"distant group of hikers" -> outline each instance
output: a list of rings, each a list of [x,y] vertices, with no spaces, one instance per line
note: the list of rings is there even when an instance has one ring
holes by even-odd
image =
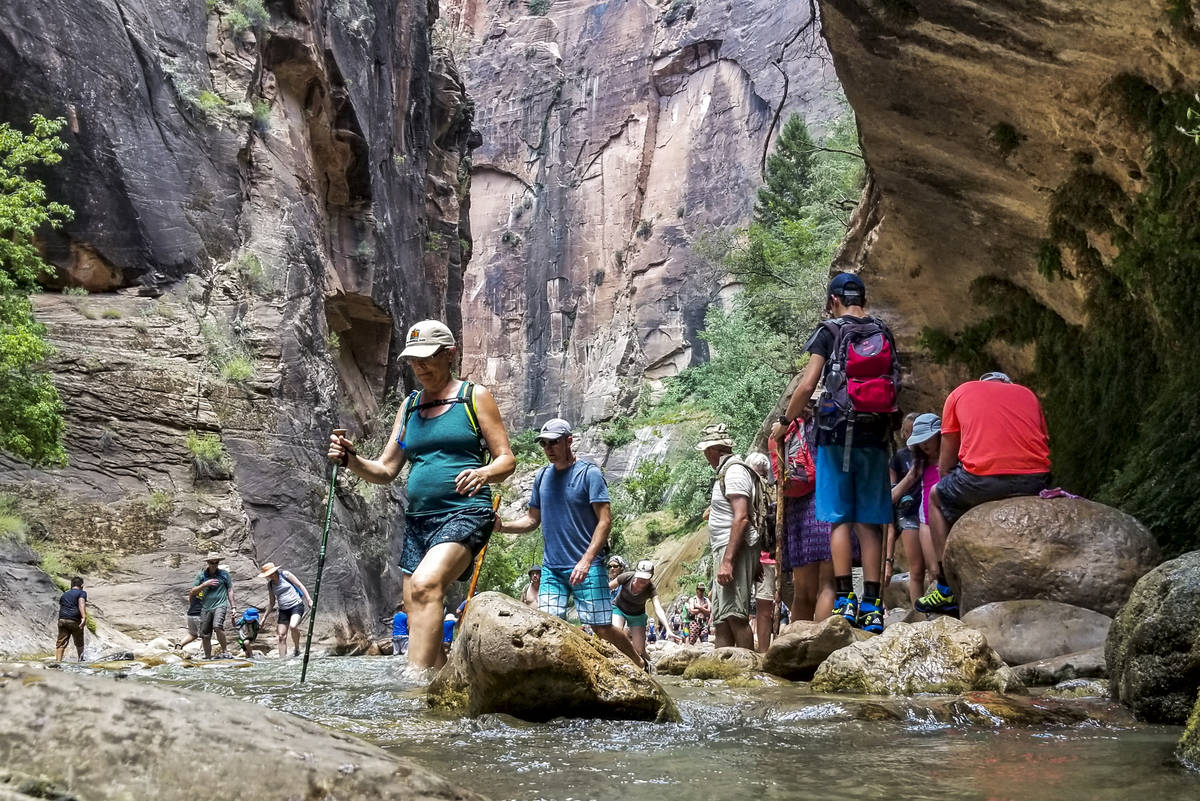
[[[612,518],[607,484],[600,467],[575,455],[572,425],[559,417],[544,423],[536,438],[549,463],[535,473],[525,515],[507,521],[494,511],[490,486],[509,477],[516,464],[496,402],[487,388],[453,377],[457,343],[447,326],[431,319],[410,327],[402,353],[421,386],[402,402],[385,446],[374,459],[364,458],[340,429],[330,436],[326,456],[368,483],[388,484],[408,465],[405,544],[402,551],[403,599],[394,616],[394,651],[407,652],[410,668],[423,672],[446,662],[446,634],[456,618],[443,607],[448,586],[469,576],[473,563],[494,532],[519,533],[541,528],[544,539],[543,563],[531,571],[525,602],[564,619],[572,602],[580,622],[639,666],[646,666],[646,634],[656,620],[655,635],[681,639],[702,640],[711,634],[716,646],[768,647],[782,570],[791,572],[790,620],[821,620],[836,613],[867,632],[883,631],[882,583],[890,579],[896,545],[903,545],[910,569],[908,591],[918,611],[954,614],[958,608],[941,561],[950,526],[969,509],[987,501],[1046,490],[1050,469],[1047,428],[1036,395],[996,371],[955,389],[946,400],[941,414],[915,414],[898,421],[899,364],[894,336],[884,323],[866,313],[866,286],[856,274],[840,273],[827,287],[827,318],[817,326],[804,348],[810,358],[768,440],[768,451],[741,458],[724,422],[705,426],[695,447],[715,472],[706,510],[714,579],[668,619],[653,581],[655,565],[644,559],[631,569],[608,549]],[[189,640],[199,637],[208,656],[213,632],[225,651],[224,616],[235,611],[232,580],[211,552],[190,593]],[[279,649],[286,656],[288,633],[298,654],[300,622],[313,605],[308,591],[294,575],[269,563],[260,572],[270,588],[267,615],[277,605]],[[64,594],[58,654],[87,620],[81,580],[77,595]],[[901,427],[905,445],[889,460],[892,434]],[[257,616],[243,614],[236,623],[256,636]],[[852,568],[857,561],[864,572],[861,597],[854,589]],[[776,537],[773,484],[782,500]]]

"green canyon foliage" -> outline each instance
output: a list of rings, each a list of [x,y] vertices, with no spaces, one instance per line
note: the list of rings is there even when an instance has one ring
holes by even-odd
[[[62,403],[58,392],[41,366],[52,352],[45,339],[45,328],[33,318],[30,295],[38,291],[38,279],[53,275],[54,269],[43,261],[35,243],[39,228],[57,228],[74,216],[70,208],[48,199],[43,182],[30,174],[39,168],[57,165],[66,146],[57,135],[65,121],[33,116],[30,134],[0,122],[0,333],[0,450],[35,465],[62,465],[67,461],[62,442]]]
[[[937,361],[966,363],[975,373],[991,365],[985,347],[994,340],[1034,348],[1034,370],[1022,378],[1040,393],[1049,424],[1056,482],[1068,489],[1125,509],[1149,526],[1169,554],[1200,547],[1200,407],[1200,353],[1193,342],[1200,296],[1200,147],[1188,132],[1195,125],[1194,96],[1184,93],[1162,93],[1139,76],[1122,75],[1109,84],[1105,101],[1146,144],[1138,192],[1129,194],[1086,153],[1075,155],[1075,171],[1053,196],[1046,238],[1035,256],[1046,281],[1076,281],[1083,286],[1087,324],[1072,325],[1023,288],[1001,277],[981,277],[972,286],[973,297],[990,315],[952,335],[936,330],[924,331],[923,342]]]

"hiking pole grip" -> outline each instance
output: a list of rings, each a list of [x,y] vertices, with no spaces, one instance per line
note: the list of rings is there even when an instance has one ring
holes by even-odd
[[[332,516],[339,465],[335,462],[332,469],[328,493],[327,507],[318,556],[317,574],[314,587],[313,600],[313,607],[309,614],[309,620],[302,666],[301,683],[305,683],[318,602],[324,563],[326,557],[327,539]],[[339,437],[345,437],[346,429],[333,429],[333,434]]]

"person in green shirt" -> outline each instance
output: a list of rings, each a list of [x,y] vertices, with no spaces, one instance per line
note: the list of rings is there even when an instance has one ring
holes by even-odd
[[[221,657],[228,657],[225,629],[226,616],[231,612],[236,613],[232,580],[228,572],[220,567],[221,554],[215,552],[209,552],[206,557],[206,567],[196,575],[193,587],[188,596],[193,599],[202,594],[200,637],[206,658],[212,658],[211,638],[215,631],[221,650]]]
[[[408,508],[405,513],[405,540],[400,567],[405,576],[403,587],[404,602],[409,615],[409,665],[420,671],[443,665],[446,657],[441,647],[445,591],[452,582],[468,577],[473,560],[486,544],[495,526],[489,484],[501,482],[514,471],[515,461],[496,402],[487,388],[456,379],[452,373],[458,352],[452,332],[441,322],[427,319],[410,327],[401,357],[407,360],[421,387],[397,412],[393,430],[382,452],[373,460],[358,456],[351,441],[337,433],[331,434],[327,456],[369,483],[386,484],[396,479],[404,465],[411,465],[407,481]]]

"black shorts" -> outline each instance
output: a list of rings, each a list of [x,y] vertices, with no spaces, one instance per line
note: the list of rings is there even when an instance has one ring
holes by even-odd
[[[1006,475],[990,475],[980,476],[969,473],[959,464],[946,476],[939,481],[935,488],[938,496],[939,506],[947,522],[952,524],[970,509],[987,502],[1013,497],[1036,495],[1049,486],[1050,473]]]
[[[279,609],[278,614],[278,623],[285,625],[290,624],[290,620],[293,615],[298,615],[303,617],[305,612],[305,606],[303,604],[287,609]]]

